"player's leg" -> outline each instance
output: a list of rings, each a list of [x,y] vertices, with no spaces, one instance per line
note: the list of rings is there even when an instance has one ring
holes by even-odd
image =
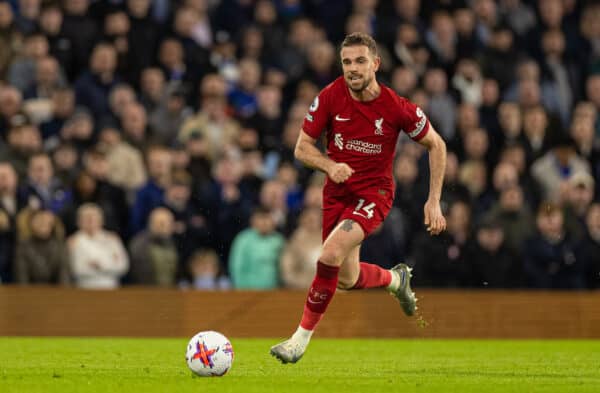
[[[410,316],[414,314],[417,300],[410,286],[411,270],[407,265],[401,263],[389,270],[368,262],[360,262],[360,244],[350,252],[341,267],[339,277],[338,288],[349,289],[385,288],[398,299],[406,315]],[[389,211],[390,205],[376,195],[363,195],[354,209],[344,211],[340,217],[341,220],[352,219],[362,227],[365,237],[382,224]]]
[[[358,281],[360,274],[359,255],[360,257],[360,244],[351,251],[340,267],[338,283],[338,289],[352,289]]]
[[[304,353],[314,330],[325,312],[337,288],[340,267],[347,257],[360,243],[364,238],[364,233],[360,225],[350,219],[341,221],[326,239],[318,262],[316,275],[309,290],[300,324],[298,328],[291,338],[271,348],[271,354],[276,357],[284,363],[294,363],[300,359]]]
[[[417,308],[416,303],[417,299],[410,286],[411,268],[404,264],[398,264],[393,268],[388,270],[367,262],[360,262],[360,245],[353,249],[341,266],[339,273],[338,288],[350,290],[383,287],[398,299],[405,314],[409,316],[413,315]]]

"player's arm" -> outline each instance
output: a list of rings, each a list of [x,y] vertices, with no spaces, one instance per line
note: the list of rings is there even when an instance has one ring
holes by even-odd
[[[446,222],[441,210],[440,202],[446,163],[446,144],[430,123],[430,125],[426,135],[417,142],[426,147],[429,153],[430,179],[430,184],[429,195],[424,207],[425,224],[428,230],[432,235],[436,235],[443,231],[446,227]]]
[[[317,140],[309,135],[303,130],[301,130],[296,144],[294,153],[295,157],[305,165],[312,168],[320,170],[327,174],[331,180],[338,184],[346,181],[355,171],[350,166],[344,163],[337,163],[332,160],[322,153],[316,145]]]

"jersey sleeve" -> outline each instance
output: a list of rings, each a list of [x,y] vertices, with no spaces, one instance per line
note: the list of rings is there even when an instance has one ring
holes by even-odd
[[[310,106],[308,111],[305,116],[302,127],[303,131],[313,138],[318,140],[323,130],[327,127],[330,118],[329,97],[329,85],[319,93]]]
[[[430,127],[430,123],[427,117],[420,107],[419,107],[410,101],[406,99],[399,97],[400,111],[400,121],[399,121],[401,130],[409,136],[412,140],[417,141],[421,140],[428,132]]]

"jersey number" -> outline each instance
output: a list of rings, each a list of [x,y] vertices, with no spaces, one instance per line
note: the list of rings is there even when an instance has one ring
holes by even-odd
[[[364,205],[365,201],[364,199],[359,199],[357,205],[354,210],[353,214],[359,215],[365,217],[369,219],[373,217],[374,213],[373,210],[375,206],[374,202]],[[363,210],[365,214],[366,212],[366,217],[364,213],[363,215]]]

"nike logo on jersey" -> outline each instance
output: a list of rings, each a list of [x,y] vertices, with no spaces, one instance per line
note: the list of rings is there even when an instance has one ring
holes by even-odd
[[[335,120],[338,121],[349,121],[352,119],[348,118],[343,118],[339,116],[341,115],[337,114],[335,117]]]

